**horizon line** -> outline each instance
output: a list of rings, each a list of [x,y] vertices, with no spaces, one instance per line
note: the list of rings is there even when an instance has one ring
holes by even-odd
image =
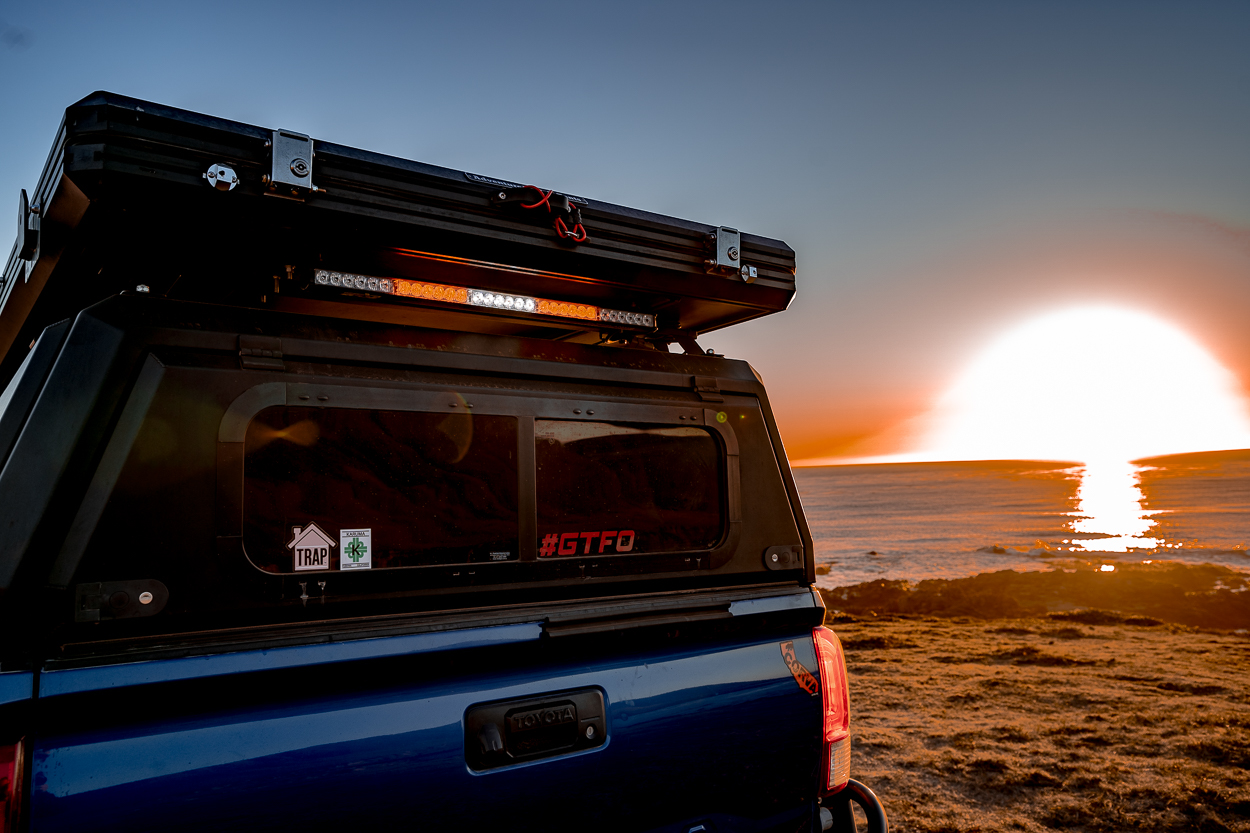
[[[901,454],[854,457],[827,456],[806,458],[790,461],[791,468],[800,468],[869,465],[892,465],[938,463],[981,463],[1014,462],[1065,464],[1070,467],[1087,465],[1089,461],[1074,459],[1039,457],[971,457],[957,456],[941,457],[933,453],[901,453]],[[1239,446],[1166,452],[1161,454],[1151,454],[1130,458],[1127,462],[1135,463],[1167,457],[1197,454],[1242,451],[1250,452],[1250,447]]]

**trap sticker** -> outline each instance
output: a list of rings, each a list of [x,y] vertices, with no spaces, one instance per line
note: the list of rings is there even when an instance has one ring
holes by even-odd
[[[345,529],[340,531],[340,570],[348,570],[371,569],[371,529]]]
[[[540,542],[539,557],[566,556],[593,554],[627,553],[633,550],[635,542],[635,530],[605,530],[600,531],[551,533],[544,535]]]
[[[796,658],[793,641],[781,642],[780,647],[784,661],[798,685],[810,694],[815,695],[819,693],[820,689],[819,680]]]
[[[294,571],[328,570],[330,565],[330,548],[339,545],[315,523],[309,523],[306,527],[292,527],[292,540],[288,542],[287,548],[294,551]]]

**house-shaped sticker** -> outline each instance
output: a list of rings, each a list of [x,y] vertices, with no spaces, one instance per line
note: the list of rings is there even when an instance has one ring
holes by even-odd
[[[293,527],[293,539],[287,544],[288,548],[294,550],[294,571],[321,570],[328,570],[330,566],[329,554],[330,548],[338,545],[336,541],[329,536],[315,523],[309,523],[306,527]]]

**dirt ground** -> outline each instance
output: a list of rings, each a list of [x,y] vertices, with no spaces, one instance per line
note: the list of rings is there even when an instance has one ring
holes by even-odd
[[[1090,611],[1067,611],[1033,618],[980,620],[902,614],[831,614],[828,621],[844,642],[852,693],[852,775],[873,788],[885,803],[893,831],[939,833],[959,831],[1250,831],[1250,636]]]

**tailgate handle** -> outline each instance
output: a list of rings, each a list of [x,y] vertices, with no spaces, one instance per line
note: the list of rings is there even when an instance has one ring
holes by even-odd
[[[606,739],[606,714],[603,693],[598,689],[583,689],[575,691],[556,692],[538,697],[510,700],[471,706],[465,713],[465,756],[470,768],[479,771],[574,752],[601,746]]]

